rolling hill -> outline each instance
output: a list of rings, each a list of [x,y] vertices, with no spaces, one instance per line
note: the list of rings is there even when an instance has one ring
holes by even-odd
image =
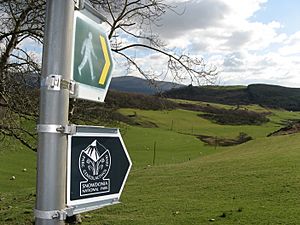
[[[130,174],[122,196],[122,204],[112,206],[82,214],[82,224],[89,225],[138,225],[142,224],[169,225],[194,224],[201,225],[214,224],[223,225],[242,224],[249,225],[282,224],[297,225],[300,219],[299,194],[299,166],[300,161],[299,142],[299,134],[267,137],[269,133],[278,129],[283,121],[299,118],[300,112],[290,112],[279,110],[273,110],[267,115],[270,121],[259,125],[222,125],[198,116],[202,112],[179,109],[167,110],[145,110],[133,108],[122,108],[118,111],[125,116],[134,119],[137,123],[122,128],[123,137],[133,162],[133,168]],[[0,169],[0,224],[10,225],[21,224],[28,225],[32,224],[35,195],[36,157],[34,152],[26,150],[11,137],[1,142],[0,155],[1,162]],[[246,143],[231,147],[210,146],[200,141],[195,135],[201,134],[210,136],[231,138],[236,136],[240,131],[249,134],[254,139]],[[263,112],[266,110],[258,106],[247,106],[249,110]],[[231,106],[217,105],[225,109],[235,108]],[[200,102],[193,103],[202,106],[208,105]],[[157,155],[153,155],[155,147]]]
[[[281,224],[298,225],[300,217],[299,196],[300,168],[299,133],[266,137],[271,133],[283,127],[287,121],[293,121],[300,118],[300,112],[293,112],[275,109],[268,109],[255,105],[243,105],[238,110],[236,106],[185,100],[168,100],[158,101],[157,96],[117,93],[110,92],[106,102],[115,110],[107,111],[109,115],[116,113],[120,120],[116,125],[121,127],[121,132],[133,163],[133,167],[121,198],[122,204],[112,206],[82,214],[82,224],[87,225],[149,225],[178,225],[185,224],[205,225],[209,224],[228,225],[237,224],[250,225]],[[0,224],[7,225],[21,224],[33,225],[33,210],[35,198],[36,153],[27,149],[12,137],[5,137],[0,143]],[[104,104],[76,101],[82,104],[73,111],[78,117],[76,124],[104,125],[100,107]],[[222,91],[232,91],[231,96],[237,99],[244,93],[245,101],[251,99],[245,91],[248,87],[223,87]],[[247,142],[225,147],[219,143],[224,140],[231,141],[240,136],[251,137]],[[26,120],[23,126],[35,128],[35,121]],[[264,93],[264,87],[256,87],[255,91]],[[270,88],[264,95],[271,94],[275,96],[277,92],[272,93]],[[264,121],[248,123],[251,118]],[[214,93],[222,97],[218,86]],[[203,141],[199,136],[205,137],[211,141]],[[106,126],[115,126],[113,123]],[[224,118],[230,118],[224,122]]]
[[[296,111],[300,111],[300,88],[291,88],[273,85],[261,84],[253,84],[246,86],[234,86],[230,87],[218,86],[206,86],[200,87],[192,86],[188,86],[170,90],[165,92],[164,95],[169,98],[182,99],[198,101],[203,101],[208,102],[225,104],[232,105],[238,105],[257,104],[265,107],[274,108],[280,108],[288,110]]]
[[[182,85],[170,82],[152,80],[148,80],[132,76],[124,76],[120,77],[113,77],[110,85],[110,89],[125,92],[138,93],[147,94],[151,95],[159,93],[164,92],[173,88],[177,88],[185,86],[183,85]]]
[[[110,87],[113,90],[131,93],[139,93],[149,95],[154,95],[162,92],[164,97],[170,98],[190,100],[224,104],[229,105],[238,105],[257,104],[264,107],[275,108],[280,108],[292,111],[300,111],[300,88],[292,88],[275,85],[261,84],[253,84],[246,86],[193,86],[191,85],[187,86],[170,82],[148,80],[131,76],[125,76],[121,77],[117,77],[113,78]]]

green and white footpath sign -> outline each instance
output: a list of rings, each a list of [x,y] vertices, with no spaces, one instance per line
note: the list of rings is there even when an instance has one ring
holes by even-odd
[[[75,11],[74,16],[74,36],[73,44],[72,75],[71,79],[76,82],[77,89],[74,97],[93,101],[104,102],[105,97],[112,77],[113,63],[112,55],[109,41],[105,32],[99,24],[78,11]]]

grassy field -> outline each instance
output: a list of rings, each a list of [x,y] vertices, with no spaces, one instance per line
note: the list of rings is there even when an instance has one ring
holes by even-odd
[[[129,127],[127,131],[123,137],[125,140],[126,145],[130,152],[133,162],[133,167],[142,167],[154,164],[153,163],[153,158],[155,166],[156,165],[173,164],[188,161],[196,158],[203,155],[211,154],[219,150],[213,148],[215,147],[208,146],[201,142],[196,137],[189,135],[180,134],[178,133],[155,128],[149,128]],[[155,160],[154,157],[154,148],[155,146],[156,155]]]
[[[270,138],[234,147],[222,152],[206,156],[181,164],[161,166],[135,170],[132,173],[123,196],[123,204],[91,213],[91,218],[86,218],[86,224],[148,224],[159,224],[163,225],[170,224],[210,224],[209,220],[214,220],[213,224],[227,225],[238,224],[251,224],[255,225],[262,224],[299,224],[300,212],[299,192],[300,188],[300,167],[299,134],[295,136]]]
[[[217,136],[229,138],[233,138],[237,136],[241,131],[255,138],[262,138],[266,137],[270,133],[278,129],[283,126],[283,122],[294,119],[300,118],[300,112],[291,112],[276,110],[269,116],[270,122],[267,123],[260,126],[252,125],[220,125],[212,122],[208,120],[202,118],[198,116],[199,112],[183,110],[179,109],[170,111],[157,111],[147,110],[149,111],[134,109],[121,109],[120,112],[126,115],[136,115],[136,120],[142,124],[146,121],[151,124],[155,124],[160,128],[164,130],[173,131],[178,133],[182,133],[192,135],[200,134],[202,135]],[[256,105],[255,110],[263,110],[257,106]],[[250,109],[253,110],[255,106],[250,106]]]
[[[271,225],[283,224],[298,225],[300,218],[300,203],[299,199],[300,187],[300,138],[299,134],[266,138],[267,134],[278,129],[285,121],[300,118],[298,112],[274,111],[270,117],[271,121],[261,126],[221,126],[199,117],[196,112],[183,110],[163,111],[148,111],[133,109],[122,109],[121,112],[126,115],[136,114],[136,120],[140,122],[141,126],[126,126],[123,130],[123,136],[134,165],[121,199],[122,203],[118,205],[83,214],[83,224],[98,225],[133,225],[206,224],[232,225],[236,224]],[[0,158],[0,224],[32,224],[35,195],[35,153],[28,150],[8,139],[5,143],[1,143]],[[254,140],[234,147],[219,147],[207,146],[193,135],[203,134],[227,137],[235,137],[240,132],[244,132],[254,137]],[[155,127],[144,128],[142,124],[155,124]],[[153,156],[154,145],[156,149],[156,156],[154,160]],[[256,106],[250,106],[259,110],[263,110]],[[12,180],[13,175],[16,179]]]

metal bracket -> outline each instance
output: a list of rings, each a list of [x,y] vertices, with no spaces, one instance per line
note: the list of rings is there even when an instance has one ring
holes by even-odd
[[[75,81],[74,80],[70,80],[69,87],[70,95],[74,95],[74,97],[77,93],[77,85]]]
[[[66,220],[67,216],[72,216],[74,208],[72,207],[68,207],[68,208],[61,210],[54,210],[46,211],[34,209],[34,215],[36,218],[45,219],[53,220],[55,219],[62,220],[60,221]]]
[[[76,95],[77,90],[77,86],[75,81],[72,80],[70,81],[63,79],[62,80],[62,75],[53,74],[49,74],[44,81],[44,84],[42,81],[41,86],[41,87],[45,87],[49,90],[56,91],[60,91],[61,89],[65,89],[69,90],[71,96],[72,95]]]
[[[38,124],[37,127],[37,131],[40,133],[61,133],[60,130],[61,129],[64,127],[62,125],[52,124]]]
[[[77,91],[77,86],[75,81],[71,80],[69,81],[62,79],[61,82],[61,88],[66,89],[68,89],[70,94],[71,95],[75,95]]]
[[[75,5],[75,9],[78,10],[82,11],[82,13],[87,14],[90,19],[90,16],[94,17],[93,21],[94,20],[100,23],[108,21],[107,20],[107,18],[103,15],[88,2],[89,1],[83,0],[74,0]]]
[[[64,134],[71,135],[76,133],[77,129],[76,130],[76,125],[72,124],[68,124],[70,125],[62,126],[60,126],[62,127],[58,129],[58,131]]]
[[[106,22],[107,20],[108,19],[97,10],[88,2],[87,1],[83,1],[84,9],[85,9],[92,15],[99,19],[100,19],[101,22]]]
[[[34,214],[35,218],[45,219],[52,220],[56,219],[61,220],[65,220],[67,216],[67,212],[64,210],[57,210],[45,211],[34,209]]]
[[[76,96],[78,93],[78,88],[77,83],[73,80],[72,80],[68,83],[69,87],[68,85],[69,92],[71,96],[76,97]]]
[[[65,213],[66,211],[67,216],[73,216],[74,214],[74,207],[68,207],[65,209]]]
[[[75,8],[75,9],[80,10],[82,10],[84,8],[84,4],[85,0],[74,0]]]
[[[48,90],[59,91],[60,91],[61,87],[61,85],[62,75],[50,74],[52,75],[47,76],[45,82],[45,86],[46,86]]]
[[[76,125],[72,124],[64,126],[63,125],[51,124],[38,124],[37,127],[37,131],[40,133],[55,133],[68,134],[75,134],[76,132]]]
[[[93,202],[81,204],[76,204],[78,205],[73,206],[71,213],[68,212],[68,216],[74,215],[90,211],[102,208],[104,207],[113,205],[118,204],[120,203],[118,198],[113,198],[115,199],[102,200],[104,201],[97,202]]]

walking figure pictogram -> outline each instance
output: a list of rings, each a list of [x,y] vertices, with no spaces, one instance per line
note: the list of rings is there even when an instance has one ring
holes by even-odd
[[[92,39],[93,37],[91,32],[89,32],[88,36],[84,41],[81,50],[81,55],[83,55],[83,58],[79,66],[78,67],[79,74],[81,77],[81,72],[83,68],[86,64],[88,61],[90,70],[92,80],[94,80],[96,77],[95,78],[94,73],[92,59],[92,55],[96,60],[97,58],[95,54],[92,42]]]

